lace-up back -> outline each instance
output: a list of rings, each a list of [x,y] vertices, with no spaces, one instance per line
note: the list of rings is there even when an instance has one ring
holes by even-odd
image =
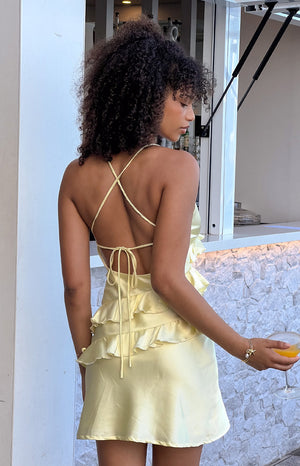
[[[108,271],[107,278],[107,283],[113,286],[117,283],[118,291],[119,315],[120,326],[119,324],[120,343],[121,363],[120,375],[123,379],[123,366],[124,362],[122,337],[123,325],[123,319],[124,311],[122,307],[121,276],[121,255],[125,254],[127,261],[127,309],[129,306],[130,290],[136,286],[137,282],[137,261],[133,251],[136,250],[152,246],[153,242],[139,245],[132,247],[127,247],[123,245],[113,247],[101,245],[96,241],[98,253]],[[122,170],[119,175],[117,175],[111,163],[107,162],[115,179],[107,192],[98,209],[92,223],[91,228],[92,233],[94,234],[94,225],[105,203],[115,186],[118,185],[124,197],[137,214],[144,220],[151,225],[155,227],[155,223],[154,223],[139,211],[129,198],[126,193],[121,183],[121,177],[136,157],[146,148],[152,146],[157,146],[157,144],[150,144],[143,147],[136,152]],[[111,250],[109,265],[108,267],[102,254],[102,249]],[[131,345],[131,320],[129,317],[129,348]],[[116,254],[117,256],[117,270],[113,271],[113,265]],[[131,355],[129,350],[129,367],[131,367]]]

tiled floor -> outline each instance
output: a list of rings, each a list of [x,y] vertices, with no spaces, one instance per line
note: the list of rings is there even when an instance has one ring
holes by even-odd
[[[299,449],[297,450],[296,450],[290,454],[279,460],[270,464],[269,466],[294,466],[300,466],[300,449]]]

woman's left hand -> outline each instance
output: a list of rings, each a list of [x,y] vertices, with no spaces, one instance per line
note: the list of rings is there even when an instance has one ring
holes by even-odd
[[[287,349],[291,346],[285,342],[266,339],[258,338],[254,338],[250,340],[255,351],[254,354],[250,356],[247,362],[248,365],[260,371],[265,369],[272,368],[279,370],[285,371],[290,369],[300,358],[298,357],[291,357],[283,356],[274,351],[275,349],[279,349],[283,350]]]

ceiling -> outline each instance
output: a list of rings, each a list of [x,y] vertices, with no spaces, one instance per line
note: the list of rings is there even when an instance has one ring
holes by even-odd
[[[205,0],[211,3],[229,3],[233,5],[240,6],[253,5],[258,4],[262,4],[266,3],[266,0]],[[277,6],[276,10],[281,7],[292,7],[297,4],[299,7],[299,0],[279,0]],[[159,0],[159,4],[180,4],[182,0]],[[143,0],[131,0],[132,2],[130,6],[140,6]],[[86,5],[91,7],[95,6],[96,0],[86,0]],[[122,5],[123,6],[121,0],[114,0],[114,6],[117,7]],[[97,0],[102,2],[104,0]]]
[[[180,4],[181,2],[181,0],[159,0],[159,3],[164,4]],[[142,2],[142,0],[131,0],[131,6],[140,6]],[[86,0],[87,7],[88,6],[94,6],[97,0]],[[115,6],[119,6],[122,5],[122,1],[120,0],[115,0],[114,3]],[[125,6],[124,4],[123,6]]]
[[[267,2],[273,1],[277,0],[204,0],[209,3],[224,5],[225,4],[237,7],[250,7],[247,12],[261,16],[264,14],[267,8]],[[287,8],[298,8],[298,13],[295,14],[291,22],[294,25],[300,26],[300,0],[278,0],[272,12],[271,18],[283,22],[288,14]],[[126,5],[122,4],[121,0],[114,0],[114,8],[122,7],[124,8],[132,6],[141,6],[143,0],[130,0],[132,1],[131,5]],[[186,0],[158,0],[158,5],[172,5],[173,7],[181,5]],[[106,0],[86,0],[86,4],[87,8],[93,11],[97,2],[97,1],[102,2]],[[203,2],[203,0],[198,0],[199,1]]]

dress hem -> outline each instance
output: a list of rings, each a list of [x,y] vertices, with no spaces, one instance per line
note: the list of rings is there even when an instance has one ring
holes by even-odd
[[[112,440],[129,441],[139,443],[143,443],[163,446],[177,448],[182,448],[197,447],[202,445],[211,443],[221,438],[227,433],[230,428],[230,424],[228,424],[225,429],[222,433],[218,435],[205,440],[201,442],[193,443],[176,444],[171,442],[166,442],[155,440],[148,440],[135,438],[127,436],[99,436],[81,435],[77,435],[77,440],[93,440],[97,441]]]

